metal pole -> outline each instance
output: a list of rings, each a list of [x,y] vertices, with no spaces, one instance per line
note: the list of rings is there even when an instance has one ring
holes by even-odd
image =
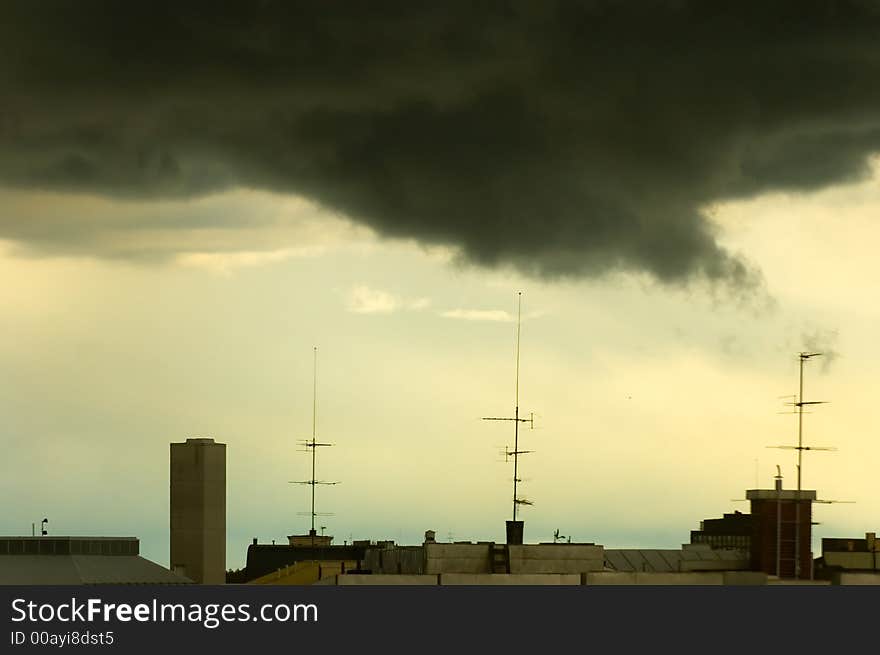
[[[315,495],[316,451],[316,362],[317,348],[314,348],[314,355],[313,378],[313,430],[312,453],[312,470],[311,517],[311,530],[314,531],[315,527]]]
[[[800,575],[800,513],[801,477],[802,453],[803,453],[802,442],[803,391],[803,369],[805,358],[803,352],[799,356],[799,385],[798,408],[798,453],[797,476],[797,489],[795,501],[795,560],[794,575],[795,579],[799,579]]]
[[[312,537],[312,546],[314,546],[315,524],[315,510],[316,450],[316,379],[317,357],[317,347],[314,347],[313,370],[313,430],[312,451],[311,506],[311,526],[310,533]]]
[[[799,391],[798,414],[798,455],[797,478],[797,489],[799,493],[801,489],[801,474],[802,454],[803,450],[802,445],[802,427],[803,405],[803,369],[805,358],[802,352],[799,358],[800,367],[799,374]]]
[[[777,476],[776,480],[777,500],[776,553],[776,574],[777,578],[781,577],[781,537],[782,533],[781,528],[781,513],[782,479],[781,468],[777,465]]]
[[[517,505],[516,501],[517,497],[517,474],[518,468],[517,453],[516,453],[518,442],[518,405],[515,411],[515,441],[514,464],[514,475],[513,498],[513,521],[516,521]]]
[[[517,342],[516,345],[516,365],[515,388],[515,436],[514,459],[513,509],[513,521],[516,521],[517,505],[518,460],[518,439],[519,411],[518,401],[519,381],[520,351],[521,308],[521,299],[522,293],[521,290],[518,294]]]
[[[776,539],[777,543],[776,554],[776,573],[777,577],[780,577],[781,571],[781,491],[777,495],[777,534]]]

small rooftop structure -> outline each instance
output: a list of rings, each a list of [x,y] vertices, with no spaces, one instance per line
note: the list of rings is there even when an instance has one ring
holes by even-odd
[[[699,530],[692,530],[690,534],[690,545],[704,544],[716,549],[735,549],[749,551],[751,546],[751,539],[755,528],[753,518],[751,514],[736,511],[732,513],[726,513],[720,518],[705,519],[699,522]]]
[[[867,572],[880,576],[880,541],[876,537],[876,532],[867,532],[864,538],[857,537],[845,538],[822,538],[822,556],[816,560],[817,578],[832,579],[842,573],[855,572]],[[879,577],[873,584],[880,582]]]
[[[309,534],[301,535],[288,535],[288,542],[289,546],[318,547],[326,547],[331,545],[333,537],[328,535],[317,535],[313,530]]]

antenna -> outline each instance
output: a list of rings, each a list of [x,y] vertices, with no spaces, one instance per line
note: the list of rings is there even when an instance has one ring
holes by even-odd
[[[309,534],[312,539],[313,548],[316,534],[315,525],[315,518],[318,516],[328,516],[333,514],[325,513],[319,513],[315,511],[315,489],[317,485],[335,485],[339,482],[330,482],[317,480],[316,475],[316,456],[317,448],[322,447],[328,447],[334,445],[330,443],[320,443],[316,441],[317,387],[316,383],[317,377],[317,347],[314,347],[313,376],[313,427],[311,440],[304,440],[299,442],[306,450],[311,452],[312,466],[312,474],[310,480],[300,481],[291,481],[291,483],[309,485],[311,486],[311,511],[307,513],[298,513],[301,515],[309,515],[311,519],[310,529]],[[322,526],[322,535],[326,526]]]
[[[826,401],[805,401],[803,397],[804,393],[804,363],[810,359],[824,354],[816,352],[800,352],[798,356],[799,364],[799,389],[795,400],[787,404],[794,406],[798,417],[798,445],[767,446],[773,448],[797,450],[797,489],[795,505],[795,546],[796,550],[795,561],[795,579],[800,578],[801,559],[799,550],[800,546],[800,511],[802,484],[802,457],[804,451],[834,451],[836,448],[826,447],[804,446],[803,441],[803,421],[804,407],[810,405],[824,404]]]
[[[781,551],[782,529],[782,513],[781,494],[783,486],[783,478],[781,470],[781,466],[776,464],[777,474],[775,477],[775,487],[777,494],[776,539],[775,568],[777,578],[779,578],[781,573]],[[797,543],[796,539],[795,554],[795,563],[798,560]]]
[[[522,292],[518,291],[518,298],[517,327],[516,338],[515,399],[515,406],[514,417],[483,417],[482,420],[499,421],[513,421],[515,428],[514,450],[510,450],[505,445],[505,461],[512,457],[514,465],[512,506],[513,506],[512,515],[513,521],[516,521],[518,505],[532,505],[532,502],[517,495],[517,486],[520,481],[518,474],[518,456],[532,451],[519,450],[518,441],[519,423],[529,423],[530,428],[534,428],[534,414],[530,413],[529,418],[520,418],[519,409],[520,348],[521,326],[521,302]]]

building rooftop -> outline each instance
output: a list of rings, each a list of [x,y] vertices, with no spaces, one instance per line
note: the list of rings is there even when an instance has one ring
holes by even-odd
[[[190,580],[138,555],[139,540],[131,537],[25,537],[0,537],[0,585],[70,585],[93,584],[192,584]]]
[[[783,490],[767,489],[755,489],[746,491],[746,500],[798,500],[796,499],[815,501],[818,493],[814,490],[803,490],[799,491],[790,489]]]
[[[195,445],[226,445],[217,442],[212,438],[187,438],[185,442],[186,444]],[[178,444],[181,442],[172,442]]]
[[[249,581],[302,561],[347,560],[362,561],[367,548],[365,546],[339,545],[317,546],[313,548],[306,546],[295,546],[287,544],[251,544],[248,548],[244,578]]]
[[[711,564],[706,567],[717,569],[725,563],[746,562],[749,557],[747,552],[731,549],[714,549],[707,547],[695,547],[689,545],[680,550],[664,549],[605,549],[604,554],[606,567],[616,571],[639,572],[675,572],[700,568],[700,563],[713,562],[718,564]]]
[[[0,555],[93,555],[116,556],[139,556],[139,540],[134,537],[86,537],[64,536],[2,536],[0,540]]]

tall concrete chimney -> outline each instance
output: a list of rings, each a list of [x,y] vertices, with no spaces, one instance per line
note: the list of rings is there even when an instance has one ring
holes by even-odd
[[[171,570],[181,574],[200,584],[225,584],[226,506],[226,445],[209,438],[192,438],[183,443],[170,443],[170,556]]]

